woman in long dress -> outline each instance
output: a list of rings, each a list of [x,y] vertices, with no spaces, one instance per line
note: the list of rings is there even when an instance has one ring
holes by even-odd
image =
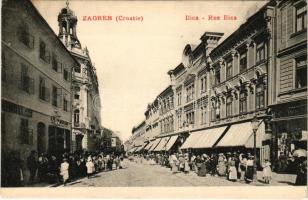
[[[228,172],[229,170],[228,179],[231,181],[236,181],[237,179],[237,170],[235,165],[235,161],[234,158],[231,158],[231,162],[230,160],[229,165]]]
[[[253,177],[254,169],[253,162],[254,156],[249,156],[249,157],[246,164],[245,179],[246,182],[249,183],[253,181]]]
[[[188,154],[185,154],[184,169],[184,173],[189,173],[190,169],[189,163],[189,159]]]
[[[217,171],[219,176],[225,176],[226,172],[226,160],[225,156],[221,153],[220,152],[218,160]]]
[[[266,184],[270,184],[269,183],[272,177],[271,163],[267,160],[269,159],[265,159],[265,162],[263,166],[262,165],[263,169],[263,179]]]
[[[62,164],[61,162],[60,171],[60,175],[62,176],[63,180],[63,181],[64,186],[69,178],[69,163],[68,163],[66,158],[64,158]]]
[[[172,164],[172,172],[174,173],[178,172],[178,161],[177,157],[173,154],[172,153],[171,158],[172,162],[171,160]]]

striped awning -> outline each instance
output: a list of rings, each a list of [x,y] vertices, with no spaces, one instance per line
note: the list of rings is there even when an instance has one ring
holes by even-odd
[[[155,149],[152,150],[155,151],[165,151],[165,147],[170,138],[171,137],[163,137],[165,138],[161,138],[161,140],[159,144],[157,145]]]
[[[178,135],[175,135],[171,137],[166,145],[165,150],[168,151],[170,150],[176,141],[178,137]]]
[[[149,151],[153,151],[157,146],[161,140],[161,138],[157,138],[157,139],[153,141],[153,145],[149,148]]]

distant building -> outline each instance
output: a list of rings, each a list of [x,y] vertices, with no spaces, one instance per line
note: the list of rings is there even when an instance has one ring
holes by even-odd
[[[23,164],[22,169],[25,169],[24,176],[26,181],[28,176],[26,164],[26,159],[29,155],[31,150],[36,150],[39,154],[48,152],[56,155],[71,150],[71,103],[72,99],[71,86],[71,73],[73,68],[79,67],[79,64],[62,43],[30,1],[26,0],[24,1],[10,0],[2,2],[2,53],[1,84],[2,88],[1,101],[2,106],[1,115],[1,140],[2,156],[8,155],[13,155],[12,151],[17,153]],[[9,160],[2,164],[9,164]]]
[[[58,36],[77,61],[80,63],[80,66],[74,68],[72,78],[73,100],[73,112],[72,116],[73,120],[72,135],[72,150],[80,150],[84,149],[90,151],[95,150],[96,146],[95,144],[97,136],[100,135],[101,120],[100,113],[101,109],[100,100],[99,86],[95,68],[92,62],[87,48],[83,48],[77,37],[77,17],[67,4],[66,8],[62,8],[58,16],[59,30]]]

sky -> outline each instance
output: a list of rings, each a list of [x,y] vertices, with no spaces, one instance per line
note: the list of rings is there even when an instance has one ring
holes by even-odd
[[[265,1],[166,1],[87,1],[71,0],[68,5],[75,13],[78,19],[77,28],[77,36],[81,43],[82,47],[87,47],[91,58],[96,68],[100,90],[102,108],[101,113],[103,126],[118,132],[119,137],[125,141],[131,136],[133,127],[137,125],[145,119],[144,113],[147,107],[171,82],[167,72],[181,63],[183,50],[186,44],[199,44],[201,35],[206,31],[224,33],[222,41],[233,32],[253,14],[267,2]],[[35,6],[54,31],[58,34],[58,26],[57,17],[61,9],[66,6],[66,1],[31,0]],[[116,18],[121,16],[128,17],[142,17],[142,21],[117,21]],[[112,20],[83,20],[85,15],[88,19],[94,16],[111,16]],[[237,20],[222,20],[224,15],[235,16]],[[198,16],[199,20],[186,20],[186,16]],[[220,20],[209,20],[210,15],[220,16]]]

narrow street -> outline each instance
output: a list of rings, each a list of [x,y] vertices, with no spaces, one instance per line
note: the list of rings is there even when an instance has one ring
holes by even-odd
[[[239,186],[260,185],[269,186],[264,184],[259,181],[255,184],[248,184],[241,182],[232,182],[225,179],[225,177],[214,177],[209,175],[205,177],[198,177],[193,171],[188,174],[180,173],[172,174],[169,168],[163,167],[159,165],[151,165],[132,162],[125,160],[123,169],[110,171],[106,172],[102,172],[95,175],[91,179],[86,178],[80,179],[67,184],[65,187],[87,187],[91,186],[100,187],[125,187],[160,186]],[[280,175],[274,174],[273,177],[274,181],[269,185],[292,185],[295,180],[295,175]],[[59,187],[63,187],[62,185]]]

